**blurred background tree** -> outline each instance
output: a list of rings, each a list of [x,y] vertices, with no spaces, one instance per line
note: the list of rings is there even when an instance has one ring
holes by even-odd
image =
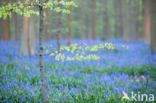
[[[36,42],[35,31],[34,23],[35,25],[33,14],[38,15],[39,15],[39,21],[38,19],[39,25],[38,29],[39,49],[39,63],[41,76],[42,88],[42,95],[43,103],[48,103],[47,92],[46,78],[45,76],[44,65],[43,56],[44,56],[43,52],[44,48],[43,43],[43,32],[45,27],[44,26],[44,15],[46,15],[44,11],[45,8],[56,13],[57,13],[57,15],[61,16],[60,13],[62,12],[65,14],[70,14],[68,15],[69,17],[68,22],[70,22],[68,27],[70,28],[69,31],[71,37],[71,16],[72,6],[76,6],[76,4],[70,0],[68,1],[70,2],[66,2],[62,0],[55,0],[57,1],[50,0],[46,1],[48,0],[29,0],[10,2],[7,0],[8,1],[4,1],[0,2],[2,3],[0,7],[0,18],[2,18],[5,20],[4,23],[4,38],[5,36],[4,40],[6,41],[14,39],[16,40],[15,36],[10,36],[10,29],[11,31],[10,21],[9,17],[13,17],[13,13],[18,14],[23,16],[23,20],[20,22],[23,22],[23,30],[20,34],[19,44],[20,42],[19,49],[25,55],[34,55],[35,53],[35,46]],[[57,36],[58,44],[58,49],[59,47],[59,36]],[[15,30],[14,33],[17,33],[17,30]],[[60,29],[59,31],[56,33],[60,33]],[[59,25],[60,27],[60,23],[57,22]],[[16,35],[14,34],[12,33],[12,35]],[[71,42],[71,38],[70,36],[70,40]],[[37,7],[37,10],[33,10],[36,9]],[[20,28],[15,28],[18,29]],[[46,30],[45,33],[47,30],[46,28]],[[69,11],[68,9],[69,7]]]
[[[50,12],[49,10],[45,10],[46,14],[44,18],[44,28],[43,39],[46,40],[56,39],[58,40],[57,44],[61,46],[60,42],[63,38],[68,40],[67,44],[69,45],[72,43],[72,39],[105,39],[103,40],[112,39],[118,39],[122,38],[127,42],[131,40],[135,40],[142,39],[144,40],[146,44],[152,44],[151,47],[154,48],[153,42],[152,35],[154,20],[151,20],[153,17],[155,11],[149,12],[154,9],[153,6],[154,0],[97,0],[73,0],[77,5],[78,3],[78,8],[70,8],[71,14],[66,15],[59,13]],[[35,41],[38,40],[38,26],[39,22],[36,21],[40,18],[34,15],[29,19],[13,13],[12,18],[8,18],[8,17],[4,20],[0,19],[0,40],[18,40],[20,45],[20,51],[26,54],[31,54],[31,55],[35,54]],[[18,2],[19,0],[12,1],[6,0],[0,0],[0,6],[8,2]],[[22,46],[26,44],[29,46]],[[25,41],[25,43],[20,41]]]
[[[150,1],[148,0],[143,0],[143,37],[145,38],[143,38],[147,44],[150,44]]]
[[[155,21],[156,17],[156,0],[151,0],[150,3],[150,7],[151,21],[151,34],[150,32],[151,36],[151,50],[153,54],[156,53],[156,39],[155,41],[156,37],[156,19]]]

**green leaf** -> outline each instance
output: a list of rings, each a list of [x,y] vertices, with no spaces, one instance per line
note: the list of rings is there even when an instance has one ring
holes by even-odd
[[[55,53],[51,53],[50,56],[53,56],[54,54]]]

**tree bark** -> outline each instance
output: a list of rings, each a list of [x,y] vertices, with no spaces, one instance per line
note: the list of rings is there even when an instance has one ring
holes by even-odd
[[[67,36],[68,40],[68,47],[71,43],[71,41],[72,35],[71,37],[72,25],[72,6],[70,6],[69,11],[70,9],[70,14],[68,16],[68,38]],[[71,1],[73,0],[68,0]]]
[[[5,40],[8,41],[10,38],[10,20],[8,16],[7,16],[6,20],[4,22],[4,30],[5,28],[4,32],[5,36]],[[8,0],[5,0],[5,3],[8,3]]]
[[[17,19],[16,17],[17,21],[17,23],[16,27],[17,31],[17,35],[18,37],[17,38],[19,46],[19,48],[18,48],[21,53],[22,53],[22,49],[24,48],[23,45],[24,41],[22,40],[24,40],[24,36],[22,35],[24,35],[23,31],[24,27],[23,29],[24,22],[21,21],[24,21],[24,17],[20,15],[17,15]]]
[[[110,27],[109,15],[108,10],[108,5],[107,7],[108,3],[108,0],[104,0],[103,5],[104,3],[103,14],[103,24],[104,22],[103,29],[103,34],[104,32],[103,37],[104,41],[106,39],[110,39],[112,37]]]
[[[89,6],[87,12],[88,10],[88,19],[87,17],[88,21],[88,35],[87,36],[90,41],[92,39],[91,32],[91,28],[92,30],[91,26],[92,22],[91,24],[92,18],[92,14],[91,16],[92,12],[91,7],[92,9],[91,3],[93,2],[89,2],[87,3],[88,5]]]
[[[123,10],[122,8],[123,12],[122,10],[123,14],[122,12],[123,16],[123,37],[125,41],[128,41],[129,39],[129,23],[128,25],[129,18],[129,14],[128,10],[129,6],[128,5],[127,0],[122,0],[122,4]]]
[[[115,5],[115,34],[116,38],[121,38],[123,35],[123,24],[122,17],[122,13],[121,0],[114,0],[115,2],[114,1]]]
[[[150,5],[151,9],[150,7],[151,21],[151,50],[152,54],[156,54],[156,0],[152,0],[150,1]]]
[[[34,16],[32,16],[30,17],[29,30],[29,38],[28,43],[29,47],[30,51],[29,49],[30,55],[35,55],[36,39],[35,28],[35,27],[34,23],[35,25],[34,20]]]
[[[15,40],[19,40],[18,37],[19,36],[18,33],[18,29],[20,29],[19,27],[17,30],[18,21],[17,23],[18,19],[17,18],[18,16],[15,12],[14,16],[15,26],[14,24],[15,28]]]
[[[1,27],[0,34],[0,40],[4,40],[4,20],[0,19],[0,29]]]
[[[29,55],[30,53],[29,49],[30,51],[29,44],[29,24],[30,20],[29,22],[30,19],[28,17],[24,17],[24,28],[23,26],[24,30],[22,31],[24,31],[21,35],[21,46],[20,44],[21,48],[20,46],[21,49],[20,49],[23,54],[25,55]],[[25,9],[30,10],[28,8]]]
[[[149,26],[151,26],[150,21],[150,0],[143,0],[143,31],[144,39],[146,44],[150,44],[151,39],[150,41],[151,36],[150,38],[151,27]]]
[[[10,38],[10,21],[8,16],[4,22],[6,23],[4,23],[5,25],[5,39],[7,42]]]
[[[140,25],[139,18],[139,14],[140,4],[139,6],[140,1],[136,0],[134,1],[135,7],[134,9],[136,18],[135,17],[136,27],[136,40],[138,40],[139,36],[139,23]]]
[[[21,33],[21,37],[20,46],[20,51],[25,55],[34,55],[35,53],[36,39],[35,32],[35,28],[33,16],[29,17],[31,18],[25,17],[24,18],[24,28],[23,26],[24,30],[22,31],[24,31],[22,34],[19,30],[20,26],[19,28],[17,28],[17,31]],[[25,9],[29,10],[29,8],[27,8]],[[19,25],[16,26],[18,27]]]
[[[44,11],[46,14],[46,16],[44,18],[44,24],[43,31],[43,35],[47,35],[45,36],[43,36],[43,40],[49,40],[53,37],[51,37],[51,33],[48,32],[50,24],[49,26],[49,16],[50,12],[49,14],[50,11],[48,9],[44,9]]]
[[[91,16],[91,22],[90,20],[91,24],[91,39],[94,40],[96,39],[96,0],[92,0],[91,3],[91,9],[92,7],[91,13],[92,11]]]
[[[80,39],[83,39],[85,37],[84,32],[84,20],[83,7],[84,6],[83,3],[85,1],[80,0],[80,4],[79,13],[79,23],[80,35]]]
[[[43,42],[42,38],[43,34],[43,7],[41,6],[39,6],[40,18],[39,33],[39,44],[40,48],[39,53],[39,59],[40,69],[41,75],[42,87],[42,91],[43,95],[42,93],[43,100],[43,103],[48,103],[47,94],[46,81],[44,68],[43,61]],[[38,1],[41,3],[43,3],[42,0]]]
[[[139,11],[138,13],[139,7],[138,2],[140,1],[136,0],[128,0],[129,10],[128,9],[129,15],[129,23],[128,21],[129,27],[129,33],[128,38],[130,39],[137,40],[138,36],[138,25],[139,25],[138,21],[138,17]]]
[[[61,30],[62,25],[61,16],[61,12],[58,12],[57,15],[57,31],[56,35],[57,39],[57,43],[58,53],[60,53],[60,45],[62,44],[60,44]],[[57,6],[61,8],[61,5],[59,5]],[[59,3],[61,0],[58,0]]]

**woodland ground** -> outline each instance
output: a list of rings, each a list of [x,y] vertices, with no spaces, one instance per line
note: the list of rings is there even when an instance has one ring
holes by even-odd
[[[86,45],[92,47],[92,45],[98,45],[101,43],[111,43],[116,47],[113,49],[104,48],[93,51],[86,51],[84,55],[94,54],[101,58],[98,60],[80,60],[56,60],[55,57],[56,55],[51,56],[49,55],[44,56],[44,66],[46,74],[47,85],[48,93],[48,98],[50,102],[75,103],[100,103],[102,102],[115,103],[126,102],[120,98],[122,98],[122,91],[123,91],[129,94],[133,91],[136,93],[141,92],[139,93],[154,94],[156,95],[156,55],[151,55],[150,50],[150,46],[145,44],[141,41],[137,42],[133,41],[126,43],[121,40],[114,40],[104,41],[98,40],[94,41],[84,40],[83,41],[77,40],[73,40],[72,44],[77,44],[85,48]],[[28,103],[34,102],[35,103],[41,102],[41,96],[42,98],[41,89],[41,84],[39,64],[38,65],[39,60],[38,56],[25,56],[21,55],[18,51],[18,43],[14,41],[5,42],[0,40],[1,49],[0,47],[0,102],[7,103],[15,103],[19,102],[23,103],[27,102]],[[49,41],[45,42],[44,41],[45,53],[49,52],[56,49],[56,40]],[[76,54],[76,50],[73,53],[69,52],[63,51],[64,55],[72,57]],[[67,44],[67,40],[61,42],[61,44]],[[35,48],[38,50],[38,47]]]

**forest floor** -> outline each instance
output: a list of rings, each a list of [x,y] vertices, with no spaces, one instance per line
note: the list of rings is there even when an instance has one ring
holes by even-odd
[[[121,40],[115,40],[103,41],[99,40],[93,41],[86,40],[82,41],[78,40],[73,40],[71,44],[76,44],[69,47],[62,47],[62,52],[59,56],[56,52],[54,53],[49,53],[52,51],[57,50],[56,45],[56,40],[44,42],[44,53],[51,54],[44,56],[44,66],[46,74],[47,85],[49,102],[75,103],[102,103],[100,102],[109,103],[116,103],[128,101],[133,101],[131,97],[132,92],[137,94],[135,99],[139,102],[138,97],[139,96],[146,93],[148,97],[144,97],[143,101],[150,100],[149,94],[154,94],[156,97],[156,55],[151,55],[150,50],[150,46],[145,44],[141,41],[135,42],[133,41],[126,43]],[[39,64],[39,60],[38,56],[24,56],[19,53],[18,48],[18,43],[14,41],[5,42],[0,40],[1,49],[0,47],[0,102],[9,103],[22,102],[32,103],[37,103],[42,101],[41,99],[42,95],[41,90],[41,82]],[[127,94],[131,100],[122,99],[123,93],[127,93]],[[67,41],[62,41],[61,44],[67,44]],[[92,55],[94,55],[92,60]]]

